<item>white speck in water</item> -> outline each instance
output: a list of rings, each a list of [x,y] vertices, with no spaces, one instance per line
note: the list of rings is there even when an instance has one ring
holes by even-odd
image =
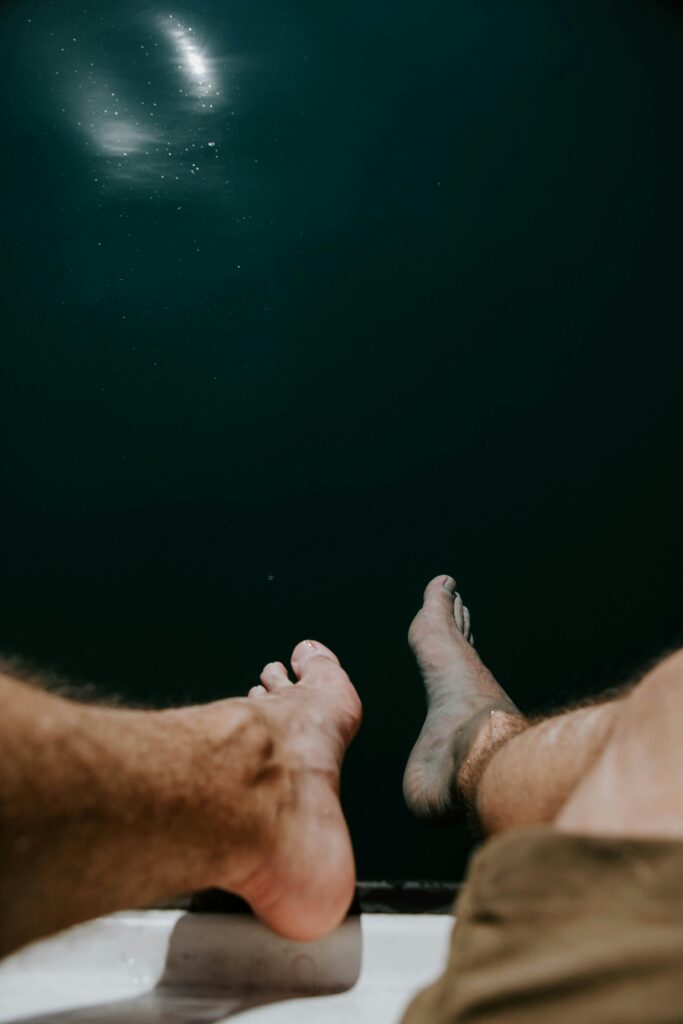
[[[275,575],[273,574],[267,574],[266,578],[268,582],[271,582],[275,580]]]

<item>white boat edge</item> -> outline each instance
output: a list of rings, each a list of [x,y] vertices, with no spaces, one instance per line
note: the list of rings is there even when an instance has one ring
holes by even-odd
[[[94,1020],[176,1020],[181,1002],[188,1021],[195,1006],[197,1019],[216,1022],[245,1012],[251,1021],[310,1021],[398,1022],[411,997],[440,974],[446,963],[453,921],[450,915],[409,914],[365,914],[350,917],[331,935],[315,943],[296,943],[277,936],[249,915],[200,914],[174,910],[152,910],[119,913],[92,921],[32,945],[0,962],[0,1022],[88,1021],[90,1008]]]

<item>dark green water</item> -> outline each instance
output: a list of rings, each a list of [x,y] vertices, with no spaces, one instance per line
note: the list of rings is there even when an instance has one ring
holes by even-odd
[[[444,2],[215,0],[168,9],[121,0],[28,2],[1,7],[5,325],[1,347],[2,583],[0,646],[134,700],[162,704],[243,694],[269,659],[285,659],[296,640],[313,635],[337,650],[365,699],[366,724],[349,757],[343,789],[362,876],[459,877],[469,841],[461,829],[432,832],[413,822],[401,803],[400,774],[423,714],[423,696],[403,638],[425,582],[438,571],[455,573],[471,607],[479,649],[524,710],[536,712],[613,684],[681,637],[683,292],[681,287],[683,18],[675,6],[650,2]]]

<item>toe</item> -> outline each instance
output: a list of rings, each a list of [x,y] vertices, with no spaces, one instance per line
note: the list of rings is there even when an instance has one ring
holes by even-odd
[[[266,690],[271,692],[285,688],[293,685],[288,676],[285,666],[279,662],[274,662],[266,665],[263,670],[260,676],[261,683]]]
[[[408,634],[408,641],[419,660],[426,658],[431,662],[434,654],[434,644],[437,639],[450,642],[462,635],[464,623],[464,607],[456,591],[456,583],[452,576],[440,575],[431,580],[424,591],[424,602],[412,622]]]
[[[315,659],[323,659],[332,663],[336,666],[340,665],[339,660],[333,652],[324,645],[316,641],[306,640],[298,644],[293,651],[291,658],[291,663],[298,680],[303,676],[309,663]]]
[[[249,690],[248,695],[249,698],[257,699],[266,696],[267,692],[265,688],[260,685],[256,685]]]
[[[425,608],[429,607],[438,606],[446,608],[450,611],[452,608],[456,591],[456,582],[451,576],[445,575],[440,575],[431,580],[425,589],[423,599]]]
[[[316,694],[316,701],[323,697],[326,703],[318,705],[332,729],[336,731],[341,744],[337,752],[340,757],[359,729],[362,717],[362,705],[358,694],[334,652],[319,642],[308,640],[297,645],[292,654],[291,663],[298,682],[295,690]]]
[[[451,576],[441,575],[430,581],[424,592],[424,602],[416,617],[414,624],[421,623],[430,623],[432,628],[435,624],[440,622],[444,624],[452,631],[455,613],[454,604],[457,598],[455,581]]]
[[[456,593],[454,598],[453,607],[453,616],[457,627],[461,633],[465,633],[464,624],[464,607],[462,599],[458,593]]]
[[[473,643],[471,631],[471,621],[469,609],[463,605],[463,634],[470,643]]]

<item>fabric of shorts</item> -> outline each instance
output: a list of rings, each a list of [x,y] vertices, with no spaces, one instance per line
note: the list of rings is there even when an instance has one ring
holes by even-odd
[[[604,1024],[683,1024],[683,842],[571,835],[546,826],[511,830],[487,842],[473,857],[465,887],[456,905],[456,920],[448,965],[442,977],[414,999],[402,1024]]]

